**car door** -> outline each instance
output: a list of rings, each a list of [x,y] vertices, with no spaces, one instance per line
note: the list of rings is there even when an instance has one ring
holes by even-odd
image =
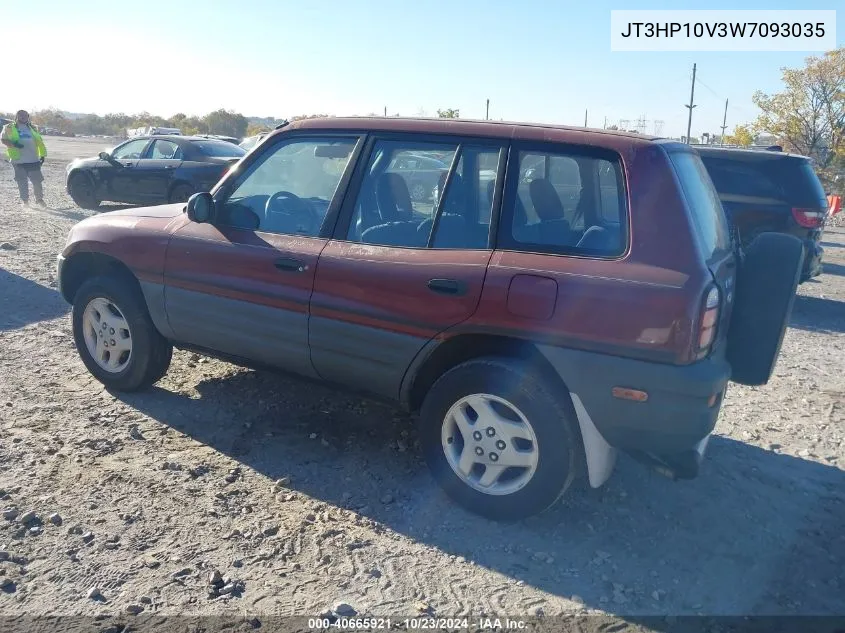
[[[175,173],[182,163],[183,159],[183,151],[176,142],[165,139],[154,139],[134,168],[136,173],[139,193],[152,202],[164,203],[168,201],[168,197]]]
[[[490,209],[483,209],[487,196],[479,190],[478,166],[482,157],[492,155],[504,165],[504,152],[499,144],[451,138],[434,142],[418,137],[379,136],[371,141],[366,160],[361,159],[333,239],[327,244],[320,257],[311,304],[309,334],[312,361],[320,377],[389,397],[398,397],[401,380],[410,363],[428,341],[471,316],[477,308],[491,251],[489,247]],[[416,154],[445,152],[451,165],[444,195],[436,202],[411,201],[409,185],[401,170],[388,169],[396,155],[412,151]]]
[[[104,199],[121,202],[134,203],[144,202],[145,198],[140,188],[136,166],[144,154],[149,143],[149,138],[131,140],[119,146],[112,151],[108,177],[106,184],[107,194]]]
[[[316,376],[308,351],[308,310],[318,258],[327,241],[326,227],[332,226],[361,141],[358,135],[294,134],[281,136],[239,167],[240,173],[216,193],[214,220],[208,223],[187,222],[174,233],[167,252],[165,267],[165,304],[169,323],[180,342],[258,363],[267,364],[307,376]]]

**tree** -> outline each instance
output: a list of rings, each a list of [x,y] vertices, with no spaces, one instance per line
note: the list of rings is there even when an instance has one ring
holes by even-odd
[[[757,90],[752,100],[762,112],[754,126],[757,131],[771,133],[785,149],[813,157],[824,179],[833,177],[827,171],[837,157],[845,156],[845,48],[839,48],[820,57],[807,57],[804,67],[798,69],[782,68],[783,92],[769,95]]]
[[[202,120],[207,127],[207,133],[230,136],[240,138],[246,134],[248,126],[248,122],[246,118],[239,113],[223,109],[219,109],[206,115]]]
[[[291,122],[299,120],[317,118],[325,118],[331,116],[327,114],[310,114],[306,115],[304,114],[302,115],[297,115],[290,118]]]
[[[263,125],[249,124],[248,128],[247,126],[246,136],[255,136],[255,135],[268,133],[271,129],[268,127]]]
[[[733,145],[737,145],[745,147],[752,145],[755,141],[755,136],[748,125],[737,125],[732,134],[726,136],[725,140],[727,144]]]
[[[607,127],[608,130],[611,130],[618,131],[619,129],[618,125],[613,124],[613,125]]]
[[[437,112],[438,117],[442,118],[446,118],[455,119],[459,118],[459,109],[447,108],[449,109],[438,109]]]
[[[44,127],[50,127],[65,132],[71,131],[71,121],[66,118],[58,109],[48,109],[32,113],[32,119],[35,124]]]

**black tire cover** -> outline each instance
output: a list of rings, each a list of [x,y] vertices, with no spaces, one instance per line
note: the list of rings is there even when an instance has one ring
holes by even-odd
[[[736,277],[736,292],[728,335],[727,358],[731,366],[731,381],[747,385],[762,385],[767,383],[773,372],[791,313],[804,260],[804,246],[797,237],[781,233],[760,233],[745,250],[745,257]]]

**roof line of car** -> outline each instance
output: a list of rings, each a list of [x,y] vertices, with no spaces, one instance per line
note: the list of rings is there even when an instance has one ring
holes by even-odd
[[[397,128],[396,124],[409,123],[449,125],[488,126],[498,126],[511,128],[509,136],[513,137],[516,130],[522,128],[553,130],[565,132],[578,132],[619,137],[647,142],[662,141],[671,141],[671,139],[623,131],[552,124],[470,119],[456,119],[425,117],[383,117],[347,116],[345,117],[324,117],[298,120],[290,123],[285,122],[275,128],[279,129],[290,125],[300,129],[311,128],[327,128],[332,127],[332,123],[340,123],[344,124],[355,123],[369,130],[389,130]]]

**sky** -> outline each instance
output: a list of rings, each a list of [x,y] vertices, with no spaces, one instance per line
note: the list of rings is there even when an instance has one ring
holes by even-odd
[[[718,133],[728,98],[727,128],[754,120],[757,111],[752,102],[753,91],[777,92],[781,87],[781,67],[801,67],[809,52],[610,52],[610,9],[794,9],[796,3],[777,0],[738,2],[621,2],[554,0],[270,0],[185,2],[150,0],[142,2],[41,0],[3,34],[4,51],[19,51],[28,70],[0,87],[0,110],[57,108],[74,112],[148,112],[169,116],[177,112],[201,115],[221,107],[252,116],[288,117],[301,114],[363,115],[370,113],[435,116],[438,108],[457,108],[464,118],[485,118],[486,99],[490,99],[490,119],[583,125],[586,111],[591,128],[646,118],[646,132],[678,137],[686,132],[692,64],[698,64],[692,134]],[[803,9],[836,9],[838,3],[821,0]],[[837,44],[842,47],[845,24],[837,29]]]

